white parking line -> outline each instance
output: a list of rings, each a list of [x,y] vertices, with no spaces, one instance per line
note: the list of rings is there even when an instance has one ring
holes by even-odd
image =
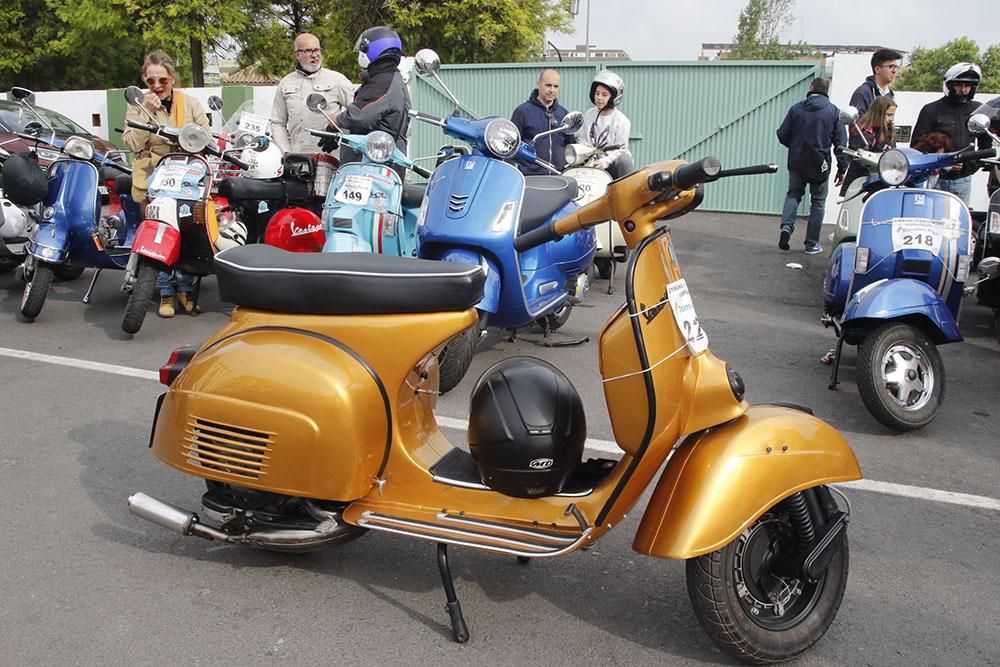
[[[1000,511],[1000,500],[988,497],[915,486],[865,479],[848,483],[841,485],[861,490],[889,495],[987,510]],[[158,372],[116,365],[0,347],[1,356],[66,366],[87,370],[151,380],[159,380]],[[621,451],[615,442],[588,438],[584,446],[591,451],[620,455]],[[465,431],[469,425],[466,420],[437,415],[436,421],[443,428]]]

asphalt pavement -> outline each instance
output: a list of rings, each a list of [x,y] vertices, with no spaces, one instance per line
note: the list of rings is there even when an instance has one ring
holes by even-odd
[[[687,596],[683,564],[637,555],[630,545],[646,500],[590,551],[519,565],[515,559],[463,550],[452,551],[452,571],[473,639],[462,647],[451,642],[432,545],[374,532],[342,547],[310,554],[282,555],[177,536],[128,514],[125,500],[135,490],[196,510],[203,485],[161,464],[146,448],[155,399],[163,388],[150,376],[178,345],[202,342],[226,321],[228,306],[219,302],[213,277],[205,280],[201,315],[162,320],[151,310],[140,333],[130,338],[118,329],[125,302],[118,273],[102,273],[90,305],[80,303],[92,271],[75,281],[56,284],[36,322],[22,322],[15,316],[23,287],[10,275],[0,275],[0,487],[6,538],[0,548],[0,664],[263,664],[278,660],[315,664],[668,664],[729,664],[698,627]],[[834,334],[819,323],[822,278],[828,254],[805,256],[798,235],[787,253],[777,249],[777,221],[771,217],[696,213],[671,222],[676,251],[713,351],[744,375],[750,402],[791,401],[809,406],[847,436],[872,487],[845,489],[852,502],[850,579],[840,612],[827,634],[797,665],[998,664],[1000,603],[1000,437],[1000,351],[987,309],[968,299],[960,321],[967,342],[941,347],[947,374],[946,403],[934,422],[920,431],[900,435],[886,429],[865,411],[854,385],[854,349],[847,350],[840,390],[828,391],[829,369],[818,360],[834,344]],[[560,333],[592,339],[573,349],[540,347],[538,332],[527,332],[514,341],[491,331],[464,382],[438,402],[448,437],[461,444],[469,391],[480,373],[498,359],[515,354],[539,355],[568,374],[587,405],[588,438],[607,443],[613,440],[597,369],[597,336],[604,321],[623,299],[621,270],[612,296],[600,280]],[[129,376],[84,361],[146,371]]]

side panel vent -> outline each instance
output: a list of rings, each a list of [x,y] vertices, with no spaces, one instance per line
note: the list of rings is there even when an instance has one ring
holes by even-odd
[[[185,433],[185,455],[189,464],[213,470],[218,472],[254,480],[259,479],[265,475],[271,455],[272,434],[252,430],[195,418],[188,423]]]

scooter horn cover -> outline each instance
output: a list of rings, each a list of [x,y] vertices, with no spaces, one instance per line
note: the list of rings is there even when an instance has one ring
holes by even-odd
[[[486,370],[477,382],[472,392],[468,436],[472,457],[478,466],[483,483],[492,489],[509,496],[527,498],[548,496],[560,492],[574,468],[581,463],[586,436],[585,412],[580,396],[565,375],[548,363],[532,357],[514,357],[503,360]]]
[[[42,201],[47,193],[48,185],[48,178],[46,172],[38,165],[37,158],[33,153],[16,153],[7,158],[3,165],[2,174],[2,189],[5,197],[20,206],[32,206]]]

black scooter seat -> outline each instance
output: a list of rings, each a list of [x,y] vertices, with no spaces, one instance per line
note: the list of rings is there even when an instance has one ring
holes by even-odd
[[[525,188],[518,229],[518,235],[523,234],[540,226],[546,222],[559,210],[566,204],[576,198],[578,191],[578,185],[574,179],[555,175],[525,176]]]
[[[485,275],[481,267],[475,265],[358,253],[297,253],[266,245],[254,244],[225,250],[214,257],[220,298],[242,306],[287,313],[326,315],[358,315],[458,311],[472,307],[482,299]]]
[[[280,200],[285,198],[285,184],[280,180],[263,180],[236,176],[227,178],[219,182],[218,191],[220,195],[227,198],[235,204],[246,201],[267,200]]]

